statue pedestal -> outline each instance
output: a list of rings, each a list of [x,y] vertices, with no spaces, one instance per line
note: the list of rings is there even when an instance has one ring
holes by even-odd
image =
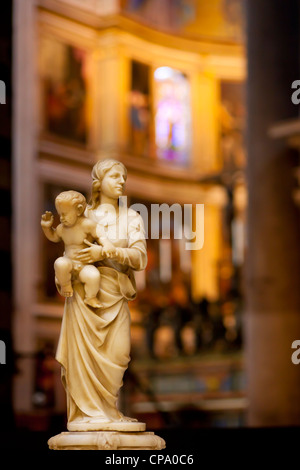
[[[87,421],[81,420],[79,421],[74,421],[67,424],[67,429],[72,432],[77,431],[75,432],[100,431],[112,431],[131,432],[129,433],[136,432],[142,432],[146,430],[146,424],[142,422],[134,421],[110,421],[106,422],[104,421],[99,424],[99,421],[95,421],[89,420]]]
[[[117,431],[76,431],[74,432],[63,432],[49,439],[48,444],[50,449],[55,450],[160,450],[165,448],[165,441],[161,438],[152,432],[139,432]]]

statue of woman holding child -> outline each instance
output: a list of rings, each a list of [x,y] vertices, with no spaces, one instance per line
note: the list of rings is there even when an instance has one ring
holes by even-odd
[[[127,175],[126,168],[122,163],[112,159],[105,159],[95,164],[92,173],[92,192],[91,203],[86,208],[83,216],[94,223],[99,240],[97,244],[87,237],[79,250],[71,250],[74,245],[70,237],[68,251],[66,246],[65,257],[71,251],[74,270],[70,287],[65,293],[65,307],[56,357],[62,367],[62,379],[67,396],[68,431],[97,431],[101,430],[120,431],[145,431],[145,424],[124,416],[118,409],[117,403],[119,391],[123,383],[123,376],[130,360],[130,314],[127,302],[135,298],[136,289],[133,271],[144,270],[148,261],[142,217],[132,209],[120,206],[119,199],[123,194]],[[98,296],[99,303],[87,302],[84,286],[84,276],[80,275],[80,266],[95,266],[100,273],[100,290]],[[64,228],[64,235],[71,233],[72,227]],[[42,227],[49,217],[44,215],[41,222]],[[104,243],[100,243],[104,240],[108,240],[109,250]],[[76,209],[81,218],[83,209]],[[85,227],[92,224],[83,221]],[[76,262],[79,274],[76,276]],[[57,281],[58,288],[62,291]],[[61,217],[63,224],[65,219]]]

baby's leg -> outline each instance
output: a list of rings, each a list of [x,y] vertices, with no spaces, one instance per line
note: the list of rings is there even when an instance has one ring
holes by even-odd
[[[94,308],[101,308],[102,306],[101,302],[98,300],[97,295],[100,289],[100,272],[95,266],[91,265],[87,265],[82,268],[79,274],[79,280],[84,284],[85,296],[84,302],[88,305]]]
[[[70,297],[73,295],[73,291],[71,281],[72,271],[73,267],[72,262],[69,258],[65,257],[59,257],[54,264],[55,274],[57,281],[61,288],[61,295],[66,297]]]

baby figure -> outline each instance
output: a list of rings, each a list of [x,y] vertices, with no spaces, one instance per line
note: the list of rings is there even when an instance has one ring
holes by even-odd
[[[106,256],[108,257],[115,254],[116,250],[113,244],[107,239],[103,238],[99,238],[96,232],[96,223],[84,216],[84,212],[87,204],[84,196],[80,193],[76,191],[71,190],[60,193],[55,200],[55,205],[60,218],[60,223],[56,228],[53,228],[54,217],[52,213],[48,211],[43,214],[41,220],[41,225],[44,233],[49,240],[56,243],[62,241],[65,243],[65,251],[63,256],[58,258],[54,264],[56,284],[59,286],[60,293],[67,298],[73,296],[72,279],[72,275],[78,273],[79,280],[83,283],[85,294],[84,302],[88,305],[94,308],[101,308],[102,304],[97,297],[100,287],[100,274],[98,269],[93,265],[84,265],[75,259],[75,257],[81,249],[86,248],[85,239],[91,242],[96,241],[102,246]]]

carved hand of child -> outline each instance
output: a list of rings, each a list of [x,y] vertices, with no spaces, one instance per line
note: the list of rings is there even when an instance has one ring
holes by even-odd
[[[51,228],[54,222],[54,217],[52,213],[53,212],[47,211],[42,215],[41,222],[41,226],[47,228]]]

